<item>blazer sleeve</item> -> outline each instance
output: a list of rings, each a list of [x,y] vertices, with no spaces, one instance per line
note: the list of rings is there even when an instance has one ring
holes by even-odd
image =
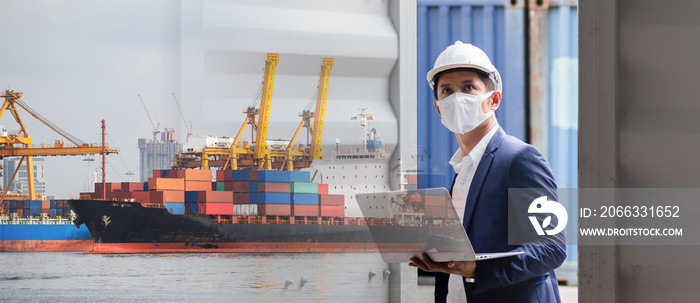
[[[549,199],[556,201],[556,184],[552,173],[547,162],[537,149],[530,145],[525,145],[510,161],[507,172],[507,189],[520,189],[516,191],[509,191],[508,199],[510,224],[520,230],[533,231],[526,234],[520,244],[512,251],[521,251],[525,253],[516,256],[482,261],[477,261],[476,272],[476,281],[472,286],[474,294],[513,285],[530,280],[540,279],[545,275],[561,265],[566,257],[565,237],[563,233],[550,236],[537,236],[528,217],[528,207],[533,200],[543,195],[547,195]],[[538,218],[541,223],[546,215],[542,214]],[[552,225],[559,224],[555,220]]]

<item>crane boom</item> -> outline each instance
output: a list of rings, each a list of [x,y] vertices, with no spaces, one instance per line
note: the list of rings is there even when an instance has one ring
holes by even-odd
[[[326,108],[329,86],[330,76],[334,63],[334,59],[330,58],[325,58],[324,57],[320,75],[318,89],[319,92],[317,97],[315,113],[314,114],[314,122],[312,130],[312,138],[310,150],[310,160],[324,159],[324,153],[322,149],[322,139]]]
[[[257,131],[255,144],[254,157],[260,161],[259,168],[267,167],[269,159],[265,159],[267,146],[266,146],[269,117],[271,106],[271,101],[274,84],[276,66],[279,60],[279,54],[273,53],[268,53],[266,63],[263,82],[263,90],[261,96],[261,101],[259,109]]]
[[[174,93],[172,93],[173,96],[175,100],[175,102],[180,113],[186,128],[187,128],[187,135],[188,137],[192,135],[192,129],[193,127],[191,123],[190,123],[188,127],[188,124],[183,113],[176,97]]]

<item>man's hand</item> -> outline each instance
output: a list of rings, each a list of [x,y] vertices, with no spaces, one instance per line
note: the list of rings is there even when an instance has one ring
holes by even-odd
[[[459,275],[470,278],[475,278],[475,273],[476,261],[462,261],[440,262],[435,262],[425,253],[421,253],[422,258],[412,257],[411,256],[409,266],[417,267],[427,272],[439,272]]]

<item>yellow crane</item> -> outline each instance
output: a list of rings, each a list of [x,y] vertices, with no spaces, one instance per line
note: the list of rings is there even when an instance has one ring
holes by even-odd
[[[270,53],[267,57],[265,69],[265,76],[263,80],[263,87],[260,106],[258,110],[258,116],[254,155],[255,158],[258,162],[258,169],[272,169],[271,160],[267,146],[267,136],[272,95],[274,84],[276,66],[279,60],[279,54]]]
[[[20,127],[20,131],[13,133],[3,132],[0,136],[0,159],[7,157],[22,157],[19,164],[16,169],[10,182],[11,183],[21,166],[22,162],[26,160],[29,197],[30,201],[36,199],[34,188],[34,181],[33,162],[32,157],[37,156],[56,156],[77,155],[118,153],[118,150],[107,148],[105,144],[88,144],[67,133],[43,117],[21,100],[23,93],[10,90],[6,90],[0,97],[6,99],[0,108],[0,120],[8,109]],[[61,140],[55,140],[54,145],[47,145],[33,146],[31,138],[24,123],[19,114],[18,107],[23,109],[31,115],[70,142],[75,146],[66,146]],[[9,187],[4,189],[0,201],[0,212],[2,209],[1,205]]]

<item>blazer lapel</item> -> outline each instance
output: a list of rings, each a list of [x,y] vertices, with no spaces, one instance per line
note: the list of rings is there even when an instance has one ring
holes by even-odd
[[[499,128],[489,142],[475,172],[474,177],[471,183],[466,202],[463,224],[467,233],[469,230],[470,222],[480,194],[494,158],[493,152],[499,147],[506,135],[499,125]]]

